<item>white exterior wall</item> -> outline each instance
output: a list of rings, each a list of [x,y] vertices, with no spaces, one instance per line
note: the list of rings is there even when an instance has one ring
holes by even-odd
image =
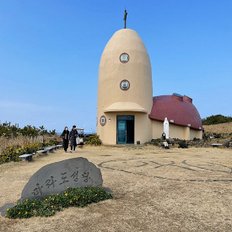
[[[145,47],[142,41],[137,33],[130,29],[123,29],[116,32],[109,41],[104,49],[99,67],[98,98],[98,114],[97,133],[104,144],[116,144],[116,135],[117,131],[116,124],[116,115],[135,115],[135,144],[138,140],[142,143],[150,141],[152,132],[150,119],[148,117],[152,107],[153,102],[152,99],[152,78],[150,60]],[[120,81],[127,79],[130,83],[130,88],[126,91],[120,89]],[[119,58],[122,53],[127,53],[129,56],[129,61],[126,63],[122,63]],[[110,122],[109,119],[104,127],[100,125],[99,120],[102,115],[106,115],[107,120],[110,116]]]
[[[122,112],[117,112],[119,113],[106,113],[105,115],[107,120],[105,125],[98,128],[101,135],[101,140],[105,142],[104,143],[105,145],[109,145],[116,144],[117,140],[117,115],[133,115],[135,119],[134,124],[135,122],[134,135],[134,143],[136,144],[138,140],[141,144],[151,141],[152,137],[151,132],[152,134],[151,125],[151,120],[147,120],[147,114],[143,113]]]
[[[190,127],[187,127],[175,125],[170,123],[169,126],[169,137],[172,138],[176,138],[186,140],[192,140],[193,138],[197,138],[202,139],[202,131],[198,130],[191,129]],[[152,120],[152,138],[154,139],[161,138],[161,136],[163,132],[163,122],[154,120]]]

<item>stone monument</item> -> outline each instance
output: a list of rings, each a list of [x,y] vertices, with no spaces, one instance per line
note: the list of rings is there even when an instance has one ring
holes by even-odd
[[[93,186],[102,186],[103,182],[101,173],[100,169],[86,159],[81,157],[77,158],[69,159],[47,165],[38,170],[35,174],[33,174],[24,188],[21,195],[21,201],[25,199],[36,199],[40,198],[65,191],[67,188],[72,187],[70,188]]]

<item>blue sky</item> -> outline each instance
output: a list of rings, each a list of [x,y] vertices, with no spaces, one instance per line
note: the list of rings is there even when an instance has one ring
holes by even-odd
[[[137,31],[144,42],[150,56],[153,74],[153,95],[159,95],[177,93],[190,96],[198,109],[202,118],[214,114],[232,115],[232,0],[146,0],[142,1],[136,0],[98,0],[0,0],[0,122],[9,121],[13,123],[18,123],[22,126],[29,124],[37,126],[43,125],[48,129],[55,129],[60,132],[65,125],[71,126],[75,124],[89,132],[96,130],[96,122],[98,67],[102,51],[113,33],[123,27],[123,11],[127,7],[128,15],[128,27]]]

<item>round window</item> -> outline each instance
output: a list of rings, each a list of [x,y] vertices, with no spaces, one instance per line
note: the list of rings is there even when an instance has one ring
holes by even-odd
[[[129,55],[126,53],[122,53],[120,56],[120,61],[123,63],[127,63],[129,60]]]
[[[104,115],[100,117],[100,123],[103,127],[106,123],[106,117]]]
[[[130,82],[127,80],[122,80],[120,83],[120,88],[123,90],[128,90],[130,87]]]

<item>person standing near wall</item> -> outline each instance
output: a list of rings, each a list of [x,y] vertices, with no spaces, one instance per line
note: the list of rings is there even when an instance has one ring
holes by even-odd
[[[78,135],[77,129],[75,125],[72,127],[71,133],[70,131],[70,136],[69,136],[71,151],[69,152],[75,151],[77,144],[76,139]]]
[[[61,136],[63,140],[63,147],[65,152],[67,152],[69,141],[69,131],[67,126],[66,126],[63,131],[61,135]]]

